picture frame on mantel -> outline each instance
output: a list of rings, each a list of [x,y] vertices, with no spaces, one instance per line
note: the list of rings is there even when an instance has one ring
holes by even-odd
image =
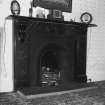
[[[72,0],[33,0],[33,7],[37,7],[37,6],[47,9],[52,9],[61,10],[63,12],[67,12],[71,13],[72,11]]]

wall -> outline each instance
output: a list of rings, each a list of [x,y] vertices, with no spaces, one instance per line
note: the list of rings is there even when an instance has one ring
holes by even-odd
[[[92,13],[93,17],[93,23],[97,24],[98,26],[93,28],[89,28],[88,35],[87,57],[87,72],[88,78],[92,78],[92,80],[96,81],[101,80],[105,80],[105,65],[104,67],[105,59],[105,41],[104,43],[105,39],[105,22],[104,24],[105,20],[105,16],[104,12],[105,8],[105,1],[103,0],[102,1],[96,0],[81,0],[80,7],[81,7],[80,11],[87,11],[91,13]]]
[[[87,74],[88,78],[90,78],[94,81],[96,81],[105,80],[105,68],[104,64],[105,60],[105,28],[104,30],[105,24],[105,12],[104,14],[105,6],[105,1],[103,0],[73,0],[73,6],[72,13],[64,13],[65,17],[65,20],[69,21],[71,19],[76,20],[74,21],[80,22],[80,17],[82,13],[86,11],[91,13],[93,17],[93,22],[91,23],[99,25],[96,27],[92,27],[88,29],[88,34],[87,39],[88,37],[87,44]],[[10,6],[11,0],[0,0],[0,23],[1,31],[3,31],[3,29],[5,21],[5,17],[6,17],[11,14],[10,10]],[[21,13],[20,15],[24,16],[28,16],[28,10],[30,6],[30,0],[18,0],[20,4],[21,8]],[[34,12],[33,16],[35,16],[36,11],[34,8]],[[48,11],[47,10],[43,11],[47,14]]]

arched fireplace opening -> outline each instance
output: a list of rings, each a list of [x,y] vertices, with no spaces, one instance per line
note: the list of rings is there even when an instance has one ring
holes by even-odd
[[[40,57],[40,75],[39,73],[40,77],[39,75],[40,79],[39,77],[40,86],[44,87],[47,86],[56,86],[61,85],[67,82],[71,78],[70,75],[68,77],[68,73],[70,73],[70,61],[69,63],[70,54],[68,54],[67,48],[65,48],[62,46],[54,44],[48,44],[46,47],[45,46],[41,52]]]

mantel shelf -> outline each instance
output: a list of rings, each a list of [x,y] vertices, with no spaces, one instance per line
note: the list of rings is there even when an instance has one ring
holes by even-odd
[[[79,22],[69,21],[53,20],[40,18],[31,17],[21,16],[19,16],[10,15],[6,18],[9,19],[22,19],[34,21],[45,22],[59,24],[65,24],[77,26],[91,27],[97,27],[97,25],[95,24],[88,24]]]

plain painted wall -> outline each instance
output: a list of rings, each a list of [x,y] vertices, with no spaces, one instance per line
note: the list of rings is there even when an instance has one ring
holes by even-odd
[[[80,22],[80,17],[83,12],[88,12],[92,14],[93,18],[93,19],[92,23],[97,25],[97,27],[92,27],[88,29],[87,42],[87,76],[93,80],[91,81],[96,81],[105,80],[105,1],[103,0],[72,0],[72,13],[64,13],[65,17],[65,20],[68,21],[71,19],[75,20],[76,22]],[[3,29],[4,25],[5,17],[6,17],[11,14],[10,7],[11,0],[0,0],[0,24],[1,30]],[[29,14],[30,0],[18,0],[20,4],[21,8],[21,14],[19,15],[25,16],[29,16]],[[35,17],[36,11],[35,7],[33,17]],[[47,10],[45,10],[44,11],[47,15]]]

